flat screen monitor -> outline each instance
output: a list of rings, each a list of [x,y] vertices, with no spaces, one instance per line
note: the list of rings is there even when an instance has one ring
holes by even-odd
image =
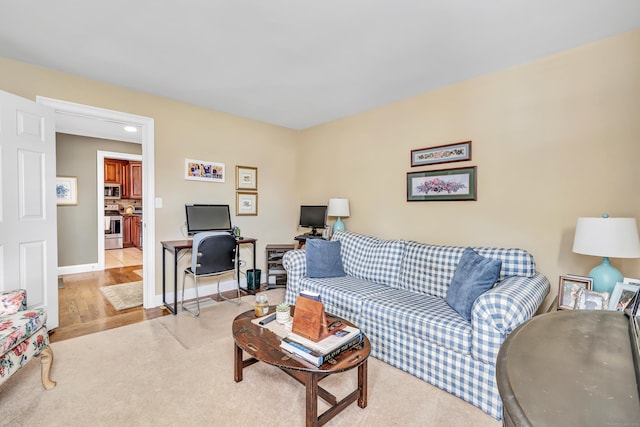
[[[300,207],[300,213],[299,226],[306,228],[312,228],[312,235],[317,235],[317,228],[325,228],[326,224],[326,218],[327,206],[322,206],[318,205],[314,206],[304,205]]]
[[[229,231],[232,229],[230,217],[230,212],[229,205],[197,204],[185,204],[186,214],[187,233],[190,237],[199,232],[210,231]]]

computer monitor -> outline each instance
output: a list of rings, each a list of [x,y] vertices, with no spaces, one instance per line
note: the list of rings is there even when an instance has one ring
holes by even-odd
[[[317,228],[326,228],[326,218],[327,206],[314,205],[316,206],[302,205],[304,206],[300,206],[300,212],[299,227],[310,228],[312,229],[311,235],[317,235]]]
[[[210,231],[231,231],[232,227],[230,217],[229,205],[198,204],[185,204],[186,213],[187,235],[192,236],[199,232]]]

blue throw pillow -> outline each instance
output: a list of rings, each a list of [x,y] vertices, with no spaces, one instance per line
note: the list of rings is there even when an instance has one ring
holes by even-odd
[[[498,279],[501,268],[502,261],[490,259],[484,257],[478,254],[471,248],[466,248],[457,266],[445,299],[448,304],[464,318],[469,321],[471,320],[471,309],[476,299],[483,293],[492,288],[494,284]]]
[[[340,241],[328,241],[320,239],[307,239],[306,244],[306,252],[307,276],[313,278],[340,277],[345,275],[340,255],[341,245]]]

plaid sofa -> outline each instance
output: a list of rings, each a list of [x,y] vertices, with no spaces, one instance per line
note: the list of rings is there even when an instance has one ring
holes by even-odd
[[[496,285],[477,299],[473,305],[471,322],[466,321],[446,303],[444,297],[465,247],[438,246],[400,240],[383,240],[370,236],[343,231],[336,232],[331,239],[341,241],[341,257],[346,276],[330,278],[307,278],[305,250],[288,251],[284,256],[283,263],[288,275],[285,301],[293,305],[301,289],[320,293],[326,311],[344,318],[359,326],[371,341],[373,356],[414,375],[467,401],[497,419],[502,419],[502,404],[495,379],[495,362],[501,345],[509,333],[533,316],[550,289],[549,280],[536,271],[533,257],[525,250],[477,247],[472,248],[482,256],[502,260],[502,268]]]

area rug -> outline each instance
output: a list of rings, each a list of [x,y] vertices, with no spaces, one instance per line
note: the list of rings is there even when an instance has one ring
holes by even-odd
[[[143,269],[136,269],[138,270],[133,270],[133,273],[137,274],[138,276],[143,277]]]
[[[143,303],[143,281],[137,281],[135,282],[126,283],[115,285],[106,286],[98,288],[100,291],[111,304],[117,312],[130,308],[141,306]]]
[[[305,426],[305,387],[275,367],[260,363],[244,368],[242,382],[234,382],[232,322],[238,310],[250,309],[253,297],[243,297],[242,308],[225,302],[206,309],[204,323],[209,324],[214,317],[217,324],[215,328],[202,327],[193,331],[194,338],[188,338],[189,327],[182,327],[183,321],[192,326],[198,322],[190,314],[168,316],[50,344],[55,354],[51,374],[58,386],[48,391],[43,389],[40,379],[40,365],[36,360],[29,362],[0,387],[0,426],[150,426],[159,427],[180,425],[197,426]],[[328,423],[326,427],[431,426],[498,427],[502,424],[464,401],[381,361],[370,357],[368,371],[368,405],[364,410],[353,403]],[[352,370],[322,379],[321,385],[341,398],[356,387],[356,372]],[[188,350],[163,324],[167,317],[175,321],[182,340],[200,343]],[[319,411],[326,411],[327,405],[319,398]],[[269,299],[275,301],[277,296],[269,291]]]

